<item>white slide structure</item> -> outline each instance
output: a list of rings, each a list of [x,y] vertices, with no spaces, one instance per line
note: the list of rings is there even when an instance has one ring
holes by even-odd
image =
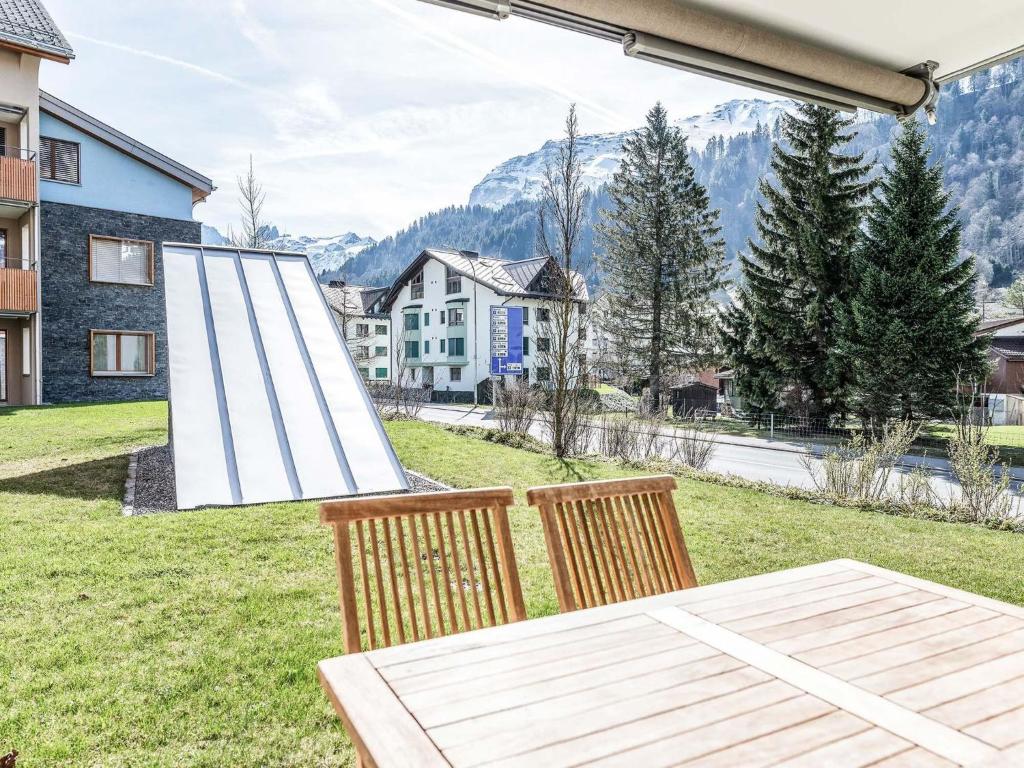
[[[166,296],[171,436],[178,509],[334,497],[408,489],[406,478],[305,255],[299,254],[170,243],[163,245]]]

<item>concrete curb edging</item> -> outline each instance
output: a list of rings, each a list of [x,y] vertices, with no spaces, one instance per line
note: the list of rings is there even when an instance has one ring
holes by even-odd
[[[137,448],[130,453],[125,483],[122,510],[123,516],[134,516],[135,512],[135,503],[136,481],[138,466],[138,457],[143,448]]]

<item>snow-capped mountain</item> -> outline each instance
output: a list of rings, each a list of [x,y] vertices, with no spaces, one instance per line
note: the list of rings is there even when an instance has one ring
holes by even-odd
[[[376,243],[372,237],[362,237],[352,231],[341,235],[324,237],[281,235],[270,240],[267,247],[277,250],[306,253],[317,274],[337,269],[354,256]]]
[[[309,236],[295,236],[280,233],[276,226],[264,227],[267,240],[266,247],[274,250],[304,253],[308,256],[314,270],[318,274],[338,269],[350,259],[377,242],[371,237],[363,237],[353,232],[348,232],[341,235],[321,237]],[[203,224],[202,229],[202,240],[205,245],[222,245],[230,242],[216,228]]]
[[[783,113],[796,111],[797,103],[784,99],[774,100],[753,99],[730,101],[717,106],[710,112],[673,121],[688,138],[689,147],[702,151],[709,139],[720,135],[727,138],[743,132],[753,131],[758,123],[771,127]],[[472,190],[468,203],[496,209],[520,199],[536,199],[540,197],[543,173],[546,163],[554,160],[561,141],[550,140],[534,153],[512,158],[493,169]],[[581,136],[579,141],[584,185],[593,190],[609,182],[622,158],[621,144],[628,134],[624,132]]]

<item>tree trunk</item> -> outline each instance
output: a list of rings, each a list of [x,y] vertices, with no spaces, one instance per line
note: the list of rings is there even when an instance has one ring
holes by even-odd
[[[649,366],[650,388],[650,411],[652,415],[659,412],[661,392],[662,330],[662,267],[660,260],[657,269],[652,301],[652,333]]]

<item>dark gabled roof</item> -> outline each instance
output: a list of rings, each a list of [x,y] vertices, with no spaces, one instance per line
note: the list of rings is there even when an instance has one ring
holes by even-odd
[[[74,51],[43,5],[39,0],[0,0],[0,46],[5,46],[32,53],[41,57],[68,63],[74,56]]]
[[[1024,316],[1016,316],[1014,317],[997,319],[978,323],[975,335],[978,336],[991,334],[1000,330],[1024,323]]]
[[[103,142],[187,186],[193,189],[193,203],[203,200],[215,189],[212,180],[132,138],[50,94],[40,90],[40,110]]]
[[[534,258],[509,263],[505,265],[505,270],[523,290],[530,290],[531,284],[535,279],[543,270],[548,261],[547,257],[536,257]]]
[[[387,316],[371,311],[375,302],[387,288],[368,287],[348,284],[343,284],[333,281],[329,284],[321,284],[322,291],[329,306],[337,316],[358,317],[382,318]]]
[[[394,282],[382,304],[385,309],[390,308],[402,287],[428,259],[434,258],[461,275],[486,286],[501,296],[529,298],[549,298],[549,295],[536,291],[532,283],[550,261],[546,256],[518,261],[481,256],[451,249],[426,249],[408,265]],[[573,279],[576,289],[577,301],[589,301],[589,295],[585,279],[577,272],[573,272]]]
[[[1024,337],[996,337],[991,340],[990,349],[997,354],[1011,361],[1024,361]]]
[[[382,299],[386,296],[389,291],[389,287],[370,287],[364,288],[361,295],[364,311],[368,313],[372,313],[376,311],[377,306]]]

